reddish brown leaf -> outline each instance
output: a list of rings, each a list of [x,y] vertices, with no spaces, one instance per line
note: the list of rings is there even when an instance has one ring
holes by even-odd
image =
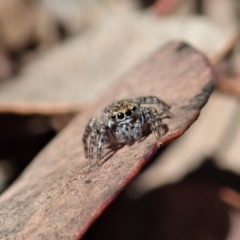
[[[226,187],[224,189],[223,187],[219,193],[221,199],[225,202],[231,206],[236,208],[239,209],[240,209],[240,194],[236,191],[230,188]]]
[[[92,223],[120,192],[138,173],[144,164],[155,154],[162,144],[167,143],[183,134],[187,129],[198,117],[201,109],[207,101],[212,89],[212,80],[213,76],[211,67],[205,57],[184,43],[172,43],[156,53],[154,56],[112,85],[103,96],[97,98],[95,103],[87,106],[58,136],[37,156],[15,184],[0,197],[0,239],[79,239]],[[124,147],[113,154],[101,167],[90,170],[87,161],[84,156],[81,140],[84,128],[91,116],[100,116],[103,108],[113,101],[124,98],[132,98],[149,95],[156,95],[172,106],[171,110],[174,116],[172,119],[163,122],[168,126],[168,131],[162,139],[156,140],[152,134],[143,141]]]
[[[156,3],[154,5],[153,9],[156,14],[161,15],[165,15],[169,13],[175,8],[176,8],[176,7],[179,2],[178,0],[169,0],[171,1],[164,0],[166,1],[156,1]]]
[[[218,89],[226,93],[240,97],[240,80],[239,76],[234,76],[232,77],[218,77],[216,80],[216,85]]]

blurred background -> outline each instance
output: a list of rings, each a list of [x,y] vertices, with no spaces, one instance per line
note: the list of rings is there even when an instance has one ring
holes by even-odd
[[[163,149],[143,170],[139,176],[130,184],[93,225],[83,239],[150,239],[173,240],[240,240],[240,124],[240,43],[239,39],[240,19],[240,1],[236,0],[17,0],[0,0],[0,193],[6,190],[44,146],[60,132],[77,113],[86,107],[89,102],[93,101],[120,76],[150,55],[167,42],[173,40],[184,40],[206,55],[212,64],[216,76],[215,89],[207,105],[203,109],[199,119],[181,138]]]

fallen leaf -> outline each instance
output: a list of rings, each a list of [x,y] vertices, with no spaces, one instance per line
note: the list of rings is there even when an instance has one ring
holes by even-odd
[[[153,56],[117,81],[101,96],[97,98],[95,102],[83,109],[82,113],[75,118],[32,162],[17,181],[0,197],[0,239],[36,239],[40,238],[63,239],[80,239],[92,223],[138,173],[142,167],[159,149],[162,144],[166,144],[182,135],[198,117],[201,109],[207,101],[212,90],[212,82],[213,78],[212,69],[206,57],[196,51],[187,44],[178,42],[169,44],[162,49],[157,51]],[[168,129],[167,133],[157,141],[152,134],[142,141],[124,147],[115,152],[101,167],[90,170],[86,159],[81,141],[84,129],[90,117],[100,115],[103,108],[113,101],[125,98],[133,98],[145,95],[156,95],[170,105],[173,118],[164,121]]]
[[[236,39],[236,33],[229,29],[221,28],[203,17],[189,17],[157,18],[150,15],[131,14],[127,15],[116,14],[113,16],[111,15],[92,30],[84,34],[66,42],[51,50],[36,61],[24,68],[19,76],[11,79],[6,84],[1,84],[0,93],[0,113],[10,112],[22,114],[57,114],[77,112],[84,108],[84,103],[95,100],[97,96],[107,89],[117,79],[124,73],[151,54],[168,41],[174,39],[183,39],[207,55],[210,60],[215,63],[221,59],[232,47]]]
[[[38,4],[33,1],[15,0],[3,1],[5,0],[0,0],[0,16],[1,26],[0,30],[1,40],[1,46],[4,50],[8,52],[21,51],[29,45],[32,41],[36,42],[41,46],[49,46],[56,42],[59,38],[56,28],[56,21],[52,15],[50,14]]]
[[[223,92],[239,98],[240,96],[240,77],[238,76],[227,77],[222,76],[218,76],[216,79],[216,87]]]
[[[181,138],[172,144],[142,173],[135,179],[131,185],[132,195],[139,196],[151,191],[156,188],[180,181],[187,174],[199,167],[207,157],[216,156],[216,164],[221,167],[233,171],[239,171],[240,168],[238,163],[239,143],[233,135],[238,135],[239,129],[240,128],[233,125],[234,118],[233,118],[239,107],[238,101],[230,96],[214,91],[206,107],[202,110],[200,118]],[[228,156],[231,152],[235,153],[232,157]],[[236,125],[238,126],[239,121],[236,121]],[[225,135],[230,133],[230,137]]]

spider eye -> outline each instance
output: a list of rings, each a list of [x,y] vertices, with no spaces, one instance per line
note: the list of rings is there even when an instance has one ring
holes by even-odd
[[[124,118],[124,114],[120,112],[120,114],[119,112],[117,116],[118,118],[119,119],[123,119]]]
[[[132,112],[129,108],[125,113],[126,116],[131,116],[132,114]]]
[[[117,118],[116,117],[115,115],[111,115],[111,119],[113,120]]]
[[[132,109],[132,111],[135,111],[136,110],[136,106],[133,106]]]

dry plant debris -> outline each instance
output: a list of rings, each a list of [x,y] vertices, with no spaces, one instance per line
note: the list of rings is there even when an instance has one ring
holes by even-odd
[[[159,48],[159,46],[164,44],[171,39],[182,39],[195,47],[207,55],[212,62],[217,62],[225,53],[231,49],[236,40],[236,34],[230,29],[226,29],[219,27],[203,17],[196,17],[180,18],[176,17],[168,18],[155,18],[149,14],[143,15],[138,14],[124,15],[118,14],[112,15],[110,13],[108,17],[92,30],[71,40],[70,39],[62,45],[50,50],[40,58],[27,66],[22,70],[20,75],[3,84],[0,89],[0,113],[10,112],[18,114],[50,114],[74,113],[82,109],[83,102],[93,101],[97,95],[101,94],[114,81],[127,71]]]
[[[184,43],[177,42],[166,45],[163,49],[157,51],[153,56],[117,81],[100,97],[93,103],[85,107],[81,113],[37,156],[21,176],[0,198],[0,239],[45,239],[50,237],[54,239],[79,239],[91,224],[122,190],[138,173],[144,164],[157,152],[161,145],[165,144],[182,135],[198,117],[201,109],[207,101],[211,93],[213,76],[211,67],[208,61],[203,55]],[[89,118],[100,114],[103,108],[111,102],[122,98],[137,97],[143,95],[156,95],[171,105],[171,111],[174,115],[173,119],[164,121],[169,130],[164,137],[157,141],[153,135],[148,136],[145,140],[122,148],[115,152],[101,167],[90,170],[87,161],[84,156],[83,148],[81,141],[83,130]]]
[[[0,43],[4,50],[9,51],[20,51],[33,41],[39,43],[39,47],[42,48],[50,45],[54,43],[58,40],[58,35],[56,31],[56,23],[54,18],[43,8],[38,4],[31,0],[27,1],[23,0],[10,0],[8,1],[0,0],[0,18],[1,22],[0,37]]]
[[[157,188],[180,181],[184,177],[190,172],[196,169],[204,162],[206,158],[214,157],[214,161],[218,167],[233,172],[240,173],[239,156],[239,144],[240,134],[239,121],[237,117],[239,114],[239,105],[238,100],[223,94],[217,91],[215,91],[211,96],[206,107],[202,110],[200,120],[195,123],[180,139],[171,144],[155,162],[136,178],[131,185],[131,188],[135,195],[142,195]]]
[[[210,161],[207,161],[193,172],[189,172],[185,178],[181,181],[158,188],[138,198],[129,197],[128,188],[120,194],[118,198],[112,203],[89,229],[82,239],[85,240],[94,240],[103,239],[107,240],[136,239],[140,240],[151,239],[176,240],[193,240],[197,239],[206,240],[225,240],[229,232],[229,208],[219,197],[219,190],[223,186],[233,186],[233,182],[237,180],[234,184],[240,183],[236,176],[226,171],[222,171],[216,168]]]
[[[216,87],[223,92],[228,94],[239,98],[240,96],[240,78],[237,74],[237,76],[218,76],[216,80]]]
[[[136,10],[138,1],[132,0],[103,0],[105,1],[91,0],[86,1],[78,0],[61,0],[63,1],[55,0],[40,0],[39,2],[53,14],[63,26],[67,34],[83,33],[94,27],[97,23],[102,21],[104,18],[108,18],[108,15],[112,13],[117,14],[122,14],[132,12]]]
[[[0,20],[1,24],[0,33],[0,60],[1,64],[0,69],[0,80],[8,78],[15,73],[16,73],[20,66],[32,59],[37,50],[45,49],[53,45],[61,39],[57,27],[57,20],[42,6],[34,0],[10,0],[8,1],[0,0]],[[36,51],[32,51],[33,48]]]

